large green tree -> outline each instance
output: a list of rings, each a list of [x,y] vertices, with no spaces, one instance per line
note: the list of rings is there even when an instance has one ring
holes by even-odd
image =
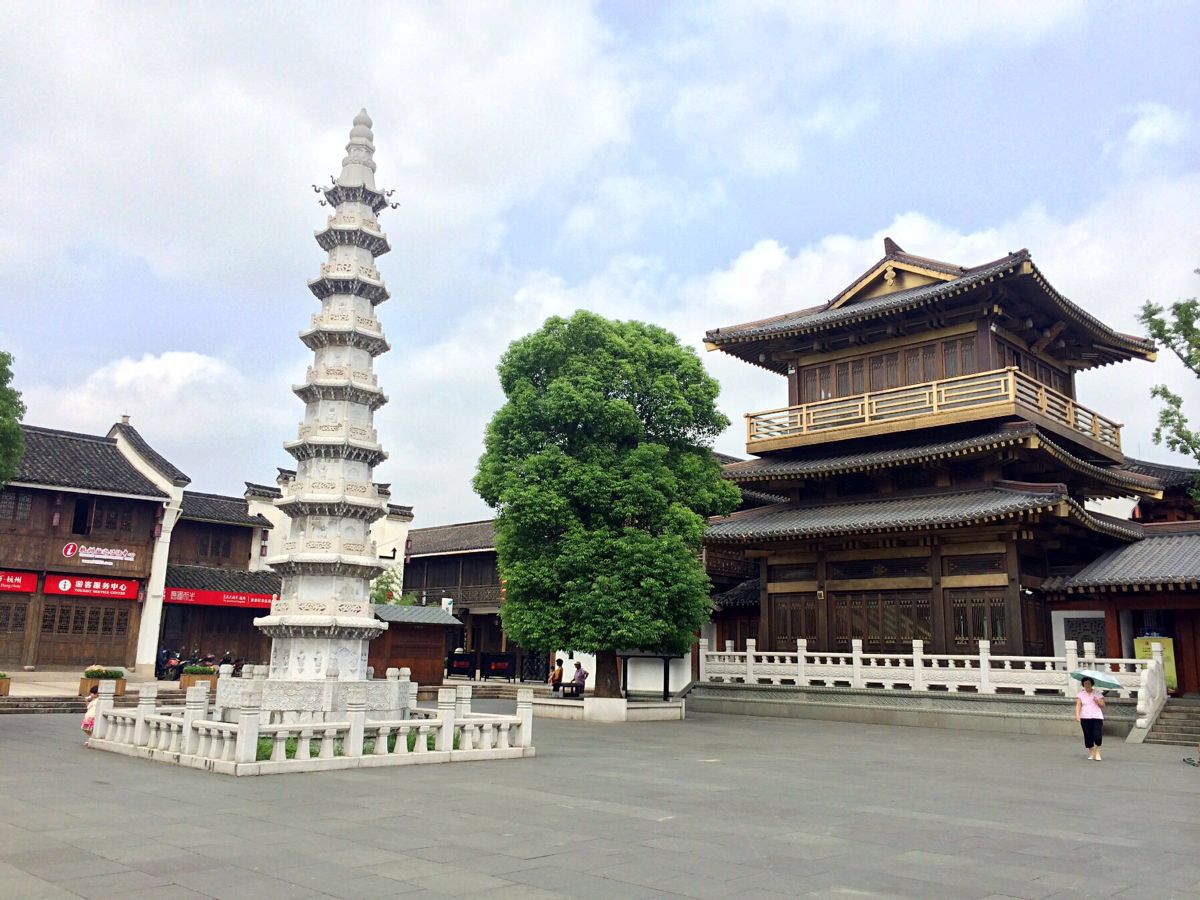
[[[4,485],[16,475],[24,449],[23,435],[20,428],[20,422],[26,410],[19,391],[12,387],[12,356],[8,352],[0,351],[0,486]]]
[[[1170,349],[1193,374],[1200,378],[1200,299],[1195,297],[1179,301],[1166,308],[1148,301],[1143,306],[1138,318],[1156,341]],[[1151,395],[1163,401],[1158,423],[1153,436],[1156,443],[1164,443],[1172,450],[1190,455],[1200,463],[1200,431],[1193,430],[1182,408],[1183,398],[1163,383],[1152,388]],[[1192,496],[1200,502],[1200,485],[1192,490]]]
[[[568,319],[550,317],[540,330],[512,343],[497,368],[507,401],[490,422],[474,488],[497,511],[496,544],[507,597],[501,612],[505,631],[523,646],[548,650],[568,649],[596,653],[596,695],[619,696],[616,653],[623,648],[683,652],[710,615],[709,582],[700,558],[706,516],[730,512],[740,500],[736,486],[722,479],[710,442],[730,423],[714,406],[720,387],[705,371],[696,353],[663,328],[632,321],[612,321],[582,310]]]

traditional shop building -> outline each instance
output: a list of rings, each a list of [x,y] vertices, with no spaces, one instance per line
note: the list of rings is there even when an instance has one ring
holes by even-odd
[[[888,239],[881,259],[831,300],[802,310],[708,332],[707,345],[779,374],[786,382],[786,406],[747,415],[746,449],[758,458],[724,467],[725,475],[745,487],[784,496],[787,500],[713,521],[705,538],[708,547],[736,549],[757,563],[757,584],[744,584],[728,605],[749,619],[748,593],[757,591],[757,644],[762,649],[791,649],[804,637],[811,650],[845,650],[858,638],[868,652],[907,652],[918,639],[933,653],[974,653],[985,639],[996,655],[1042,654],[1052,649],[1051,617],[1043,586],[1050,579],[1077,574],[1098,557],[1143,540],[1143,525],[1093,512],[1088,501],[1114,497],[1162,498],[1160,480],[1125,464],[1119,423],[1076,402],[1075,375],[1090,368],[1135,359],[1154,360],[1152,343],[1111,329],[1055,290],[1025,250],[970,268],[910,255]]]
[[[248,498],[184,491],[181,509],[169,549],[160,646],[189,655],[213,655],[258,664],[267,662],[271,640],[253,626],[253,619],[269,610],[272,598],[280,592],[280,577],[261,562],[273,524],[263,515],[250,513]]]
[[[26,449],[16,477],[0,491],[0,666],[84,666],[94,663],[133,666],[144,602],[151,582],[153,552],[170,496],[121,451],[117,436],[93,435],[22,425]]]

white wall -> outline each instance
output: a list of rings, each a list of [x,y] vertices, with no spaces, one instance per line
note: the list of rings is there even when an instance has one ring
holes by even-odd
[[[658,659],[629,659],[629,689],[636,693],[654,693],[661,696],[663,681],[662,661]],[[576,652],[572,660],[568,651],[561,651],[555,654],[555,659],[561,658],[564,662],[564,683],[569,683],[573,678],[575,669],[574,662],[580,661],[589,673],[586,690],[589,694],[595,691],[595,656],[587,653]],[[680,659],[670,660],[670,689],[673,694],[680,692],[691,682],[691,654],[687,653]]]
[[[1052,637],[1053,641],[1053,656],[1065,656],[1065,631],[1064,620],[1071,618],[1104,618],[1104,610],[1082,610],[1060,611],[1056,610],[1051,612]],[[1082,652],[1083,648],[1079,646],[1078,650]]]

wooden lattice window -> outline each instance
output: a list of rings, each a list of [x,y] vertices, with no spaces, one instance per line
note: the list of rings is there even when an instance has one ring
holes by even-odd
[[[879,559],[834,561],[828,562],[827,577],[836,580],[855,580],[875,578],[900,578],[929,576],[929,559],[925,557],[900,557]]]
[[[1004,589],[949,589],[945,591],[951,614],[954,646],[960,651],[971,649],[980,640],[990,640],[993,650],[1006,647],[1008,642],[1008,625],[1006,613],[1006,598]]]
[[[818,602],[815,593],[771,594],[771,613],[774,632],[775,646],[784,650],[795,649],[796,639],[803,638],[816,643],[818,631]]]
[[[861,639],[865,650],[876,652],[883,651],[900,652],[911,647],[912,640],[932,641],[931,592],[918,590],[897,591],[839,592],[834,598],[834,644],[837,649],[848,650],[852,639]]]
[[[27,604],[22,601],[10,603],[0,603],[0,633],[23,633],[25,629],[27,616]]]
[[[774,565],[768,567],[768,581],[773,582],[811,581],[816,579],[816,563],[797,563],[796,564]]]
[[[1005,554],[972,554],[943,556],[942,561],[943,574],[949,576],[979,574],[996,574],[1005,572]]]

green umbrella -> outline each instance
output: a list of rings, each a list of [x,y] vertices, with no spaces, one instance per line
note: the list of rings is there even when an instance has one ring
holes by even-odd
[[[1121,684],[1113,678],[1111,674],[1103,673],[1093,669],[1076,669],[1069,674],[1071,678],[1081,681],[1086,678],[1092,680],[1095,687],[1105,689],[1121,689]]]

